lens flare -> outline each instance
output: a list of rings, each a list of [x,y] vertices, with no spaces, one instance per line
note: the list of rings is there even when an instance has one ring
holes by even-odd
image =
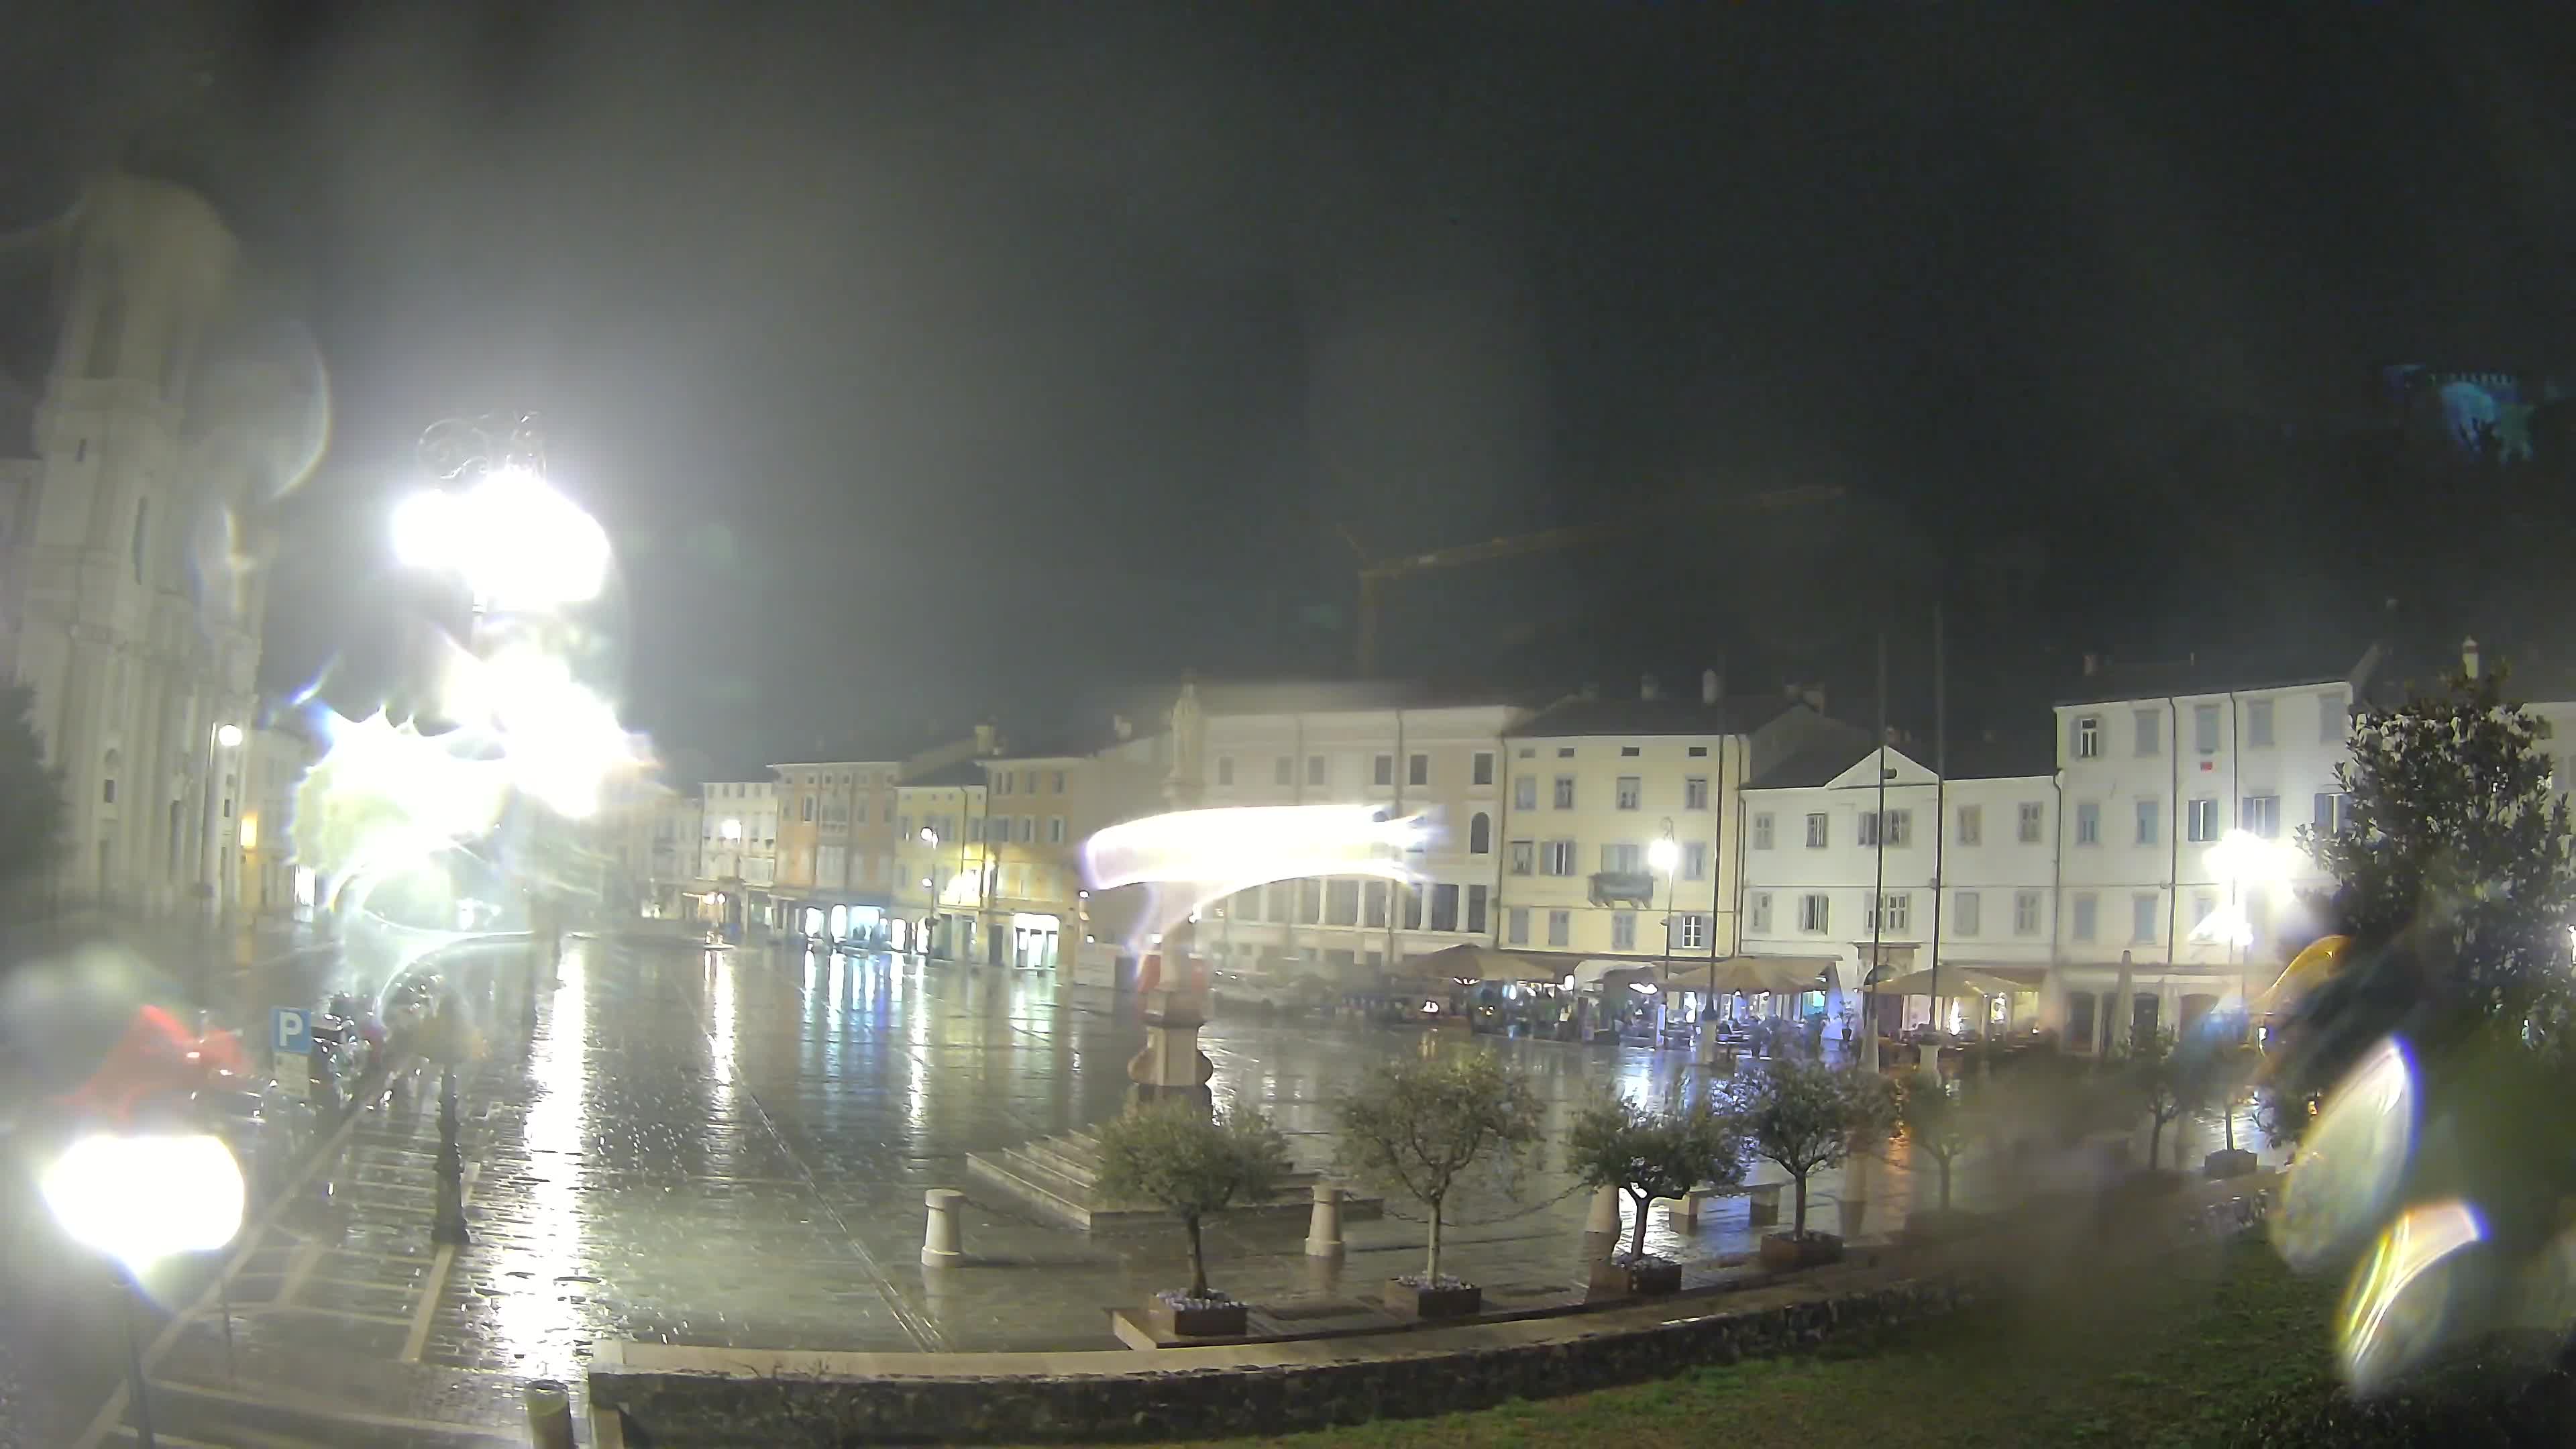
[[[2326,1097],[2324,1108],[2305,1138],[2286,1176],[2280,1208],[2268,1217],[2275,1248],[2295,1271],[2310,1272],[2343,1258],[2386,1220],[2412,1157],[2420,1102],[2415,1071],[2401,1042],[2391,1036],[2372,1049]]]
[[[139,1270],[176,1253],[212,1251],[228,1244],[240,1228],[246,1204],[246,1186],[237,1162],[221,1139],[206,1135],[134,1136],[103,1134],[80,1138],[43,1172],[40,1188],[51,1214],[74,1240]]]
[[[1086,877],[1094,890],[1142,884],[1153,888],[1153,906],[1141,916],[1132,941],[1148,945],[1174,926],[1230,895],[1269,882],[1309,877],[1366,877],[1399,882],[1415,878],[1404,857],[1423,842],[1425,828],[1421,816],[1392,819],[1365,805],[1222,808],[1168,813],[1110,827],[1093,836],[1084,849]]]
[[[2456,1200],[2412,1209],[2383,1231],[2373,1252],[2354,1271],[2337,1317],[2339,1367],[2356,1393],[2369,1394],[2385,1389],[2441,1346],[2450,1322],[2458,1253],[2486,1236],[2478,1216],[2466,1203]]]

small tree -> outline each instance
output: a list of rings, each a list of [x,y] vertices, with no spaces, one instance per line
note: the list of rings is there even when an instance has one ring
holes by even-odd
[[[1951,1209],[1953,1165],[1983,1132],[1986,1124],[1981,1101],[1971,1101],[1967,1081],[1964,1077],[1955,1094],[1945,1085],[1918,1083],[1904,1091],[1901,1115],[1913,1147],[1933,1159],[1939,1172],[1939,1209],[1945,1212]]]
[[[1238,1202],[1269,1196],[1286,1170],[1286,1141],[1262,1114],[1241,1108],[1207,1117],[1193,1101],[1168,1100],[1145,1105],[1103,1124],[1097,1131],[1101,1159],[1097,1185],[1111,1198],[1154,1202],[1181,1219],[1188,1235],[1192,1270],[1189,1298],[1210,1298],[1205,1268],[1202,1219]]]
[[[1353,1174],[1421,1201],[1428,1213],[1428,1238],[1424,1282],[1437,1286],[1440,1280],[1445,1203],[1462,1175],[1481,1160],[1498,1164],[1507,1177],[1536,1151],[1543,1134],[1543,1105],[1524,1075],[1505,1066],[1492,1052],[1473,1051],[1427,1060],[1385,1062],[1370,1069],[1336,1106],[1342,1165]]]
[[[0,685],[0,818],[8,822],[7,830],[0,830],[0,900],[5,900],[23,885],[41,875],[55,864],[65,817],[61,773],[45,764],[43,746],[32,720],[33,688],[22,684]]]
[[[2121,1067],[2134,1099],[2152,1118],[2148,1166],[2153,1169],[2159,1162],[2163,1129],[2190,1108],[2189,1075],[2177,1057],[2174,1036],[2168,1032],[2135,1044]],[[2179,1153],[2181,1134],[2176,1139]]]
[[[2198,1042],[2180,1052],[2178,1066],[2179,1088],[2185,1110],[2196,1115],[2216,1115],[2222,1120],[2225,1148],[2233,1152],[2237,1147],[2235,1120],[2263,1060],[2260,1052],[2249,1044],[2235,1039]]]
[[[1856,1067],[1838,1068],[1807,1059],[1774,1058],[1761,1073],[1736,1079],[1730,1086],[1732,1112],[1756,1154],[1776,1164],[1792,1179],[1794,1200],[1794,1237],[1805,1238],[1809,1179],[1816,1170],[1841,1164],[1855,1148],[1866,1148],[1885,1135],[1897,1117],[1896,1088],[1881,1077]]]
[[[1633,1200],[1637,1209],[1630,1258],[1642,1260],[1649,1207],[1656,1198],[1676,1198],[1703,1184],[1724,1186],[1740,1182],[1745,1168],[1745,1140],[1735,1121],[1709,1106],[1692,1106],[1676,1098],[1661,1109],[1648,1109],[1627,1098],[1607,1098],[1589,1105],[1578,1117],[1567,1139],[1568,1167],[1584,1187],[1617,1189]]]

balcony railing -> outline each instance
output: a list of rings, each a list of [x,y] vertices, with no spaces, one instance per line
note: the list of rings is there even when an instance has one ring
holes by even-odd
[[[1651,907],[1655,882],[1652,873],[1644,871],[1600,871],[1590,876],[1590,897],[1593,904],[1600,906],[1627,903],[1643,908]]]

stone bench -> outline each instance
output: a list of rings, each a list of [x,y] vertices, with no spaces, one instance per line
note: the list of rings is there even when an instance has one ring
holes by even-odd
[[[1704,1185],[1693,1189],[1682,1198],[1666,1200],[1669,1219],[1694,1230],[1705,1208],[1720,1199],[1743,1195],[1748,1199],[1749,1225],[1756,1227],[1776,1225],[1780,1219],[1781,1195],[1788,1183],[1775,1181],[1717,1186]]]

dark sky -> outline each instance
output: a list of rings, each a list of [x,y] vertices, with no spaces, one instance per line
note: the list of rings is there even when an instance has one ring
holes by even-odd
[[[292,506],[274,606],[271,675],[292,679],[396,607],[377,538],[420,425],[446,412],[521,405],[544,413],[558,479],[605,518],[630,564],[634,715],[664,738],[730,755],[784,752],[920,716],[1037,710],[1100,675],[1332,666],[1346,656],[1351,557],[1336,524],[1386,553],[1655,506],[1664,520],[1632,549],[1512,564],[1398,591],[1392,666],[1621,674],[1726,660],[1736,683],[1848,670],[1876,627],[1921,632],[1923,581],[1937,575],[1989,652],[2140,636],[2140,650],[2284,620],[2350,563],[2304,517],[2317,492],[2214,478],[2192,460],[2213,427],[2263,434],[2369,414],[2381,363],[2550,368],[2567,364],[2576,188],[2567,25],[2554,10],[2374,5],[623,5],[266,6],[234,3],[60,7],[10,59],[12,134],[51,136],[10,180],[26,201],[139,131],[166,168],[204,178],[269,262],[300,285],[339,403],[332,455]],[[1853,490],[1832,515],[1774,527],[1692,510],[1693,500],[1805,481]]]

